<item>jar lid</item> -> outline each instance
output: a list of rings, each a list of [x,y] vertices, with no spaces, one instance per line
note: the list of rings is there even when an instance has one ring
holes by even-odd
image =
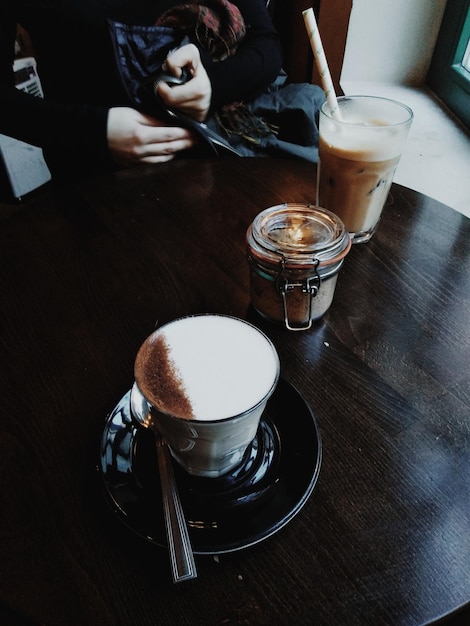
[[[287,267],[308,267],[318,265],[320,267],[335,264],[345,257],[351,246],[351,238],[343,223],[337,215],[323,208],[309,204],[286,203],[266,209],[257,215],[247,232],[247,241],[252,255],[260,260],[278,263],[281,258]]]

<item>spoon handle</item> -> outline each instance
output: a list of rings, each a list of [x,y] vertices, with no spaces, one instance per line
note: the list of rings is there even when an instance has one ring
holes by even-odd
[[[172,574],[174,583],[195,578],[197,575],[195,563],[185,518],[178,492],[168,449],[158,432],[156,434],[156,445],[159,469],[161,480],[162,496],[166,531],[171,563]]]

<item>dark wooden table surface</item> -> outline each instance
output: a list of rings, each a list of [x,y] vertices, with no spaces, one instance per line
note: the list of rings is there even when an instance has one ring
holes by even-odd
[[[419,625],[439,620],[470,602],[470,220],[429,198],[394,184],[379,230],[369,244],[353,247],[340,273],[334,301],[326,316],[311,331],[293,333],[257,318],[250,309],[248,268],[245,256],[245,230],[258,212],[276,203],[314,201],[315,171],[310,164],[292,161],[239,159],[206,161],[183,161],[121,173],[65,189],[43,188],[18,207],[0,204],[0,328],[1,338],[0,411],[0,623],[78,626],[223,625]],[[139,345],[157,324],[190,313],[221,312],[253,321],[272,339],[280,355],[282,377],[296,386],[313,409],[321,432],[324,456],[317,485],[303,508],[282,530],[253,547],[228,554],[197,556],[198,580],[173,585],[166,551],[132,534],[115,516],[103,498],[96,466],[106,416],[133,383],[133,361]]]

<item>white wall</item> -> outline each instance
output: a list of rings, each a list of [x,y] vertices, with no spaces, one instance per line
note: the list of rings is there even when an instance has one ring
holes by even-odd
[[[358,81],[396,83],[404,85],[421,85],[425,79],[447,0],[353,0],[344,60],[341,77],[341,81],[354,82]]]

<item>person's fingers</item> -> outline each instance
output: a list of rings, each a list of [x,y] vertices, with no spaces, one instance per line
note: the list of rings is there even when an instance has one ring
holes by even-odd
[[[156,143],[148,143],[141,145],[136,153],[137,158],[142,161],[149,162],[156,162],[159,160],[166,160],[181,151],[191,148],[195,142],[193,138],[190,135],[188,138],[176,139],[168,141],[159,141]]]
[[[200,66],[200,52],[194,44],[188,44],[177,49],[168,56],[165,62],[166,70],[171,72],[174,75],[178,77],[181,75],[183,66],[187,68],[192,76],[195,76]]]
[[[212,92],[211,83],[204,68],[201,72],[188,82],[184,84],[171,87],[166,83],[162,81],[157,85],[157,92],[166,106],[179,110],[199,121],[203,121],[207,115],[210,107]]]

